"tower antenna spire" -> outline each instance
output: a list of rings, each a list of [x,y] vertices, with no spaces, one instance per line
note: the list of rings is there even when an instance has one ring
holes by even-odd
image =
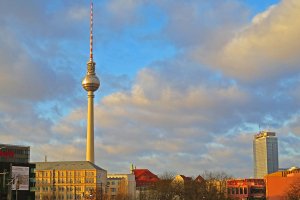
[[[91,0],[90,3],[90,61],[93,61],[93,1]]]

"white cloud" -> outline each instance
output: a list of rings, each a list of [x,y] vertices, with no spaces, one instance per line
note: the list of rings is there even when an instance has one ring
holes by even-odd
[[[300,34],[300,11],[300,2],[296,0],[285,0],[276,6],[272,6],[266,11],[253,18],[253,23],[244,30],[231,39],[228,44],[224,46],[220,53],[215,60],[215,65],[221,69],[225,74],[238,80],[249,82],[279,79],[283,77],[290,76],[296,73],[299,74],[298,66],[300,63],[298,57],[298,53],[300,49],[300,44],[297,36]]]

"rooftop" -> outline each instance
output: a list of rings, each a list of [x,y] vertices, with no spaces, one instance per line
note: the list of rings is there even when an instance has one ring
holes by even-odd
[[[36,162],[36,170],[75,170],[92,170],[90,169],[105,170],[88,161],[59,161],[57,162]]]
[[[19,148],[30,148],[30,146],[19,145],[5,144],[0,144],[0,148],[3,147],[7,147],[10,148],[8,147]]]
[[[274,132],[265,131],[261,131],[253,137],[256,139],[266,137],[275,137],[276,135],[276,133]]]

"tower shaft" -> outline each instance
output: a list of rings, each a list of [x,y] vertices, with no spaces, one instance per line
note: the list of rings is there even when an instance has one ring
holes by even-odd
[[[88,101],[87,120],[87,130],[86,149],[86,160],[91,162],[94,163],[94,96],[93,91],[88,91]]]

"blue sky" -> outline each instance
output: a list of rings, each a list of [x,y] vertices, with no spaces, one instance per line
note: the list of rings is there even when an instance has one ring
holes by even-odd
[[[101,81],[101,86],[95,95],[95,146],[96,164],[112,173],[128,173],[131,162],[139,168],[148,168],[155,173],[160,174],[169,171],[190,176],[195,176],[207,170],[222,171],[237,177],[253,177],[252,144],[253,135],[258,132],[259,128],[276,132],[279,140],[279,155],[280,167],[299,166],[300,121],[299,114],[300,109],[299,64],[300,4],[298,0],[268,0],[263,1],[249,0],[215,0],[211,1],[199,0],[142,0],[108,0],[94,2],[94,59],[96,63],[96,71]],[[0,1],[0,139],[2,143],[31,145],[31,161],[42,161],[47,154],[48,161],[85,160],[85,134],[87,95],[81,86],[81,81],[86,72],[86,63],[89,57],[89,1],[60,0],[42,1],[32,0]]]

